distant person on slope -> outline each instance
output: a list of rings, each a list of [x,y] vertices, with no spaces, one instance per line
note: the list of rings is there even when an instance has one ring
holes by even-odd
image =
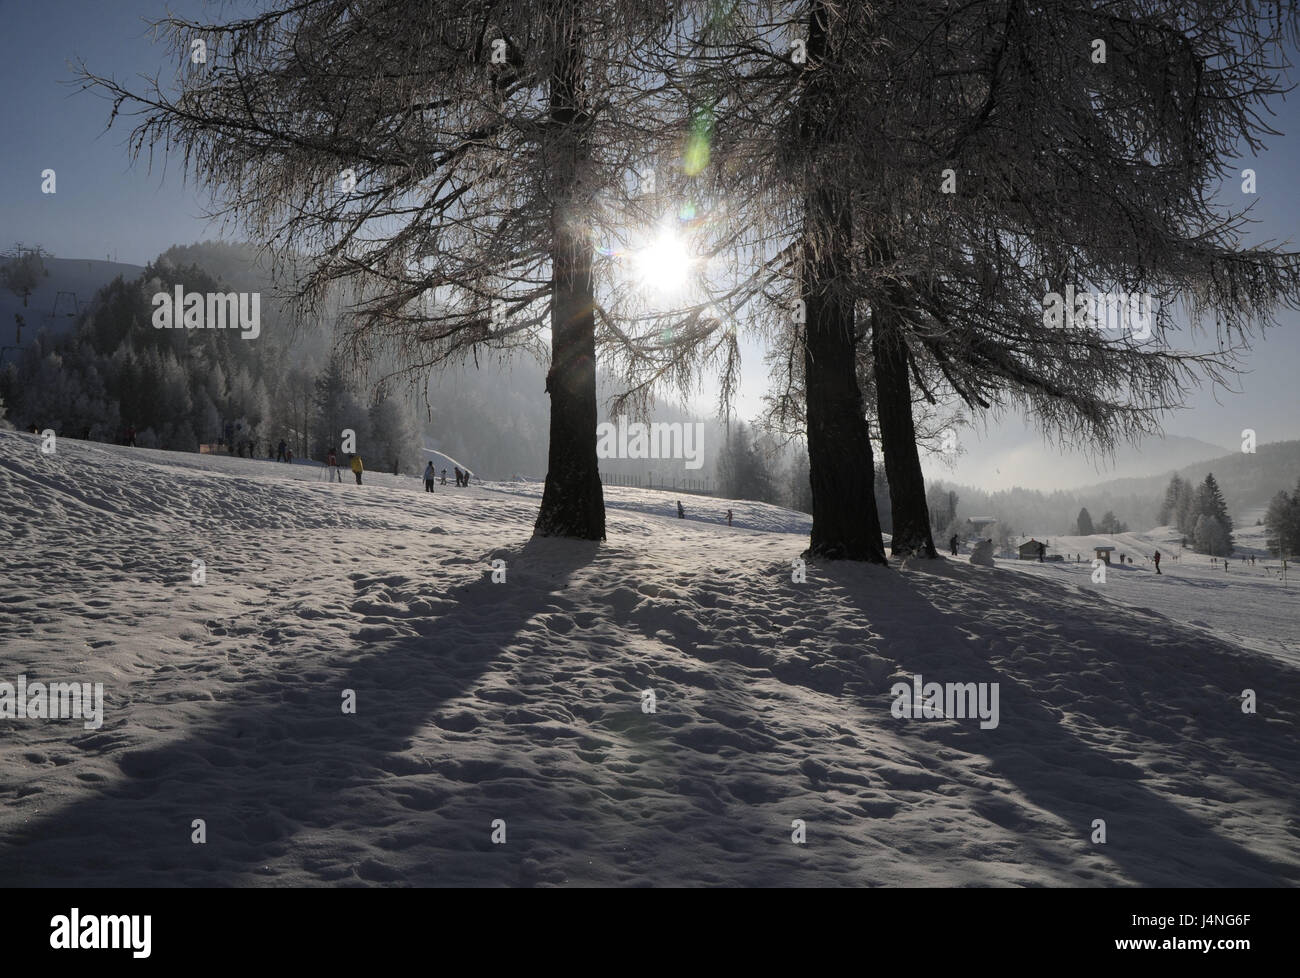
[[[684,519],[685,517],[684,509],[679,499],[677,502],[677,512],[679,518]]]
[[[436,471],[431,461],[429,461],[424,472],[424,481],[426,492],[434,492],[434,486],[436,478]]]
[[[441,473],[441,484],[445,486],[447,483],[447,470],[444,468]]]
[[[350,467],[355,477],[357,485],[362,485],[362,474],[364,469],[361,457],[357,454],[353,454],[351,457]]]
[[[286,443],[282,438],[278,446],[278,450],[276,458],[277,463],[286,461]]]
[[[136,433],[133,425],[128,425],[126,433],[126,444],[130,447],[135,447],[135,441]]]
[[[294,456],[291,447],[286,449],[286,461],[288,464],[292,464]]]
[[[462,471],[457,465],[454,468],[455,481],[455,485],[459,487],[463,484],[462,479]]]
[[[959,538],[957,534],[954,534],[950,539],[949,543],[952,556],[958,555],[959,547]]]
[[[733,513],[732,509],[728,509],[726,515],[727,523],[730,528],[733,524]]]
[[[342,479],[341,472],[338,466],[337,456],[335,451],[332,447],[327,454],[327,465],[329,468],[329,480],[332,484],[337,476],[337,482],[342,483]]]
[[[1157,549],[1152,557],[1155,567],[1156,573],[1161,575],[1160,566],[1161,554]]]
[[[1038,558],[1039,562],[1044,562],[1046,550],[1046,544],[1041,542],[1038,545]]]

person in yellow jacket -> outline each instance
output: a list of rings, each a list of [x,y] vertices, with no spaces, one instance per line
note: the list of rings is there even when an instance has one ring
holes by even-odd
[[[364,468],[361,457],[354,453],[351,457],[350,467],[355,476],[357,485],[362,485],[362,473]]]

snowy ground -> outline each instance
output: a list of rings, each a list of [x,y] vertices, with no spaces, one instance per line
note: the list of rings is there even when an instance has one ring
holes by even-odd
[[[1236,647],[1173,613],[1144,612],[1194,584],[1186,560],[1153,585],[1142,568],[1112,573],[1103,595],[1075,568],[909,561],[904,567],[809,566],[806,584],[791,582],[791,562],[806,545],[807,518],[764,505],[683,497],[689,519],[677,520],[672,494],[610,487],[607,544],[530,540],[540,485],[424,489],[417,479],[367,474],[365,486],[319,482],[312,467],[61,442],[54,456],[40,455],[36,437],[0,431],[0,636],[3,679],[104,681],[104,726],[86,731],[78,720],[0,719],[0,880],[25,885],[381,884],[1292,885],[1300,881],[1300,827],[1296,814],[1300,672],[1281,655]],[[992,730],[965,719],[895,719],[890,686],[919,673],[928,681],[999,683],[1001,723]],[[1239,593],[1222,590],[1206,571],[1196,617],[1219,631]],[[1283,635],[1272,620],[1238,629],[1265,647]],[[1242,713],[1239,696],[1248,687],[1258,694],[1258,714]],[[206,561],[206,584],[191,584],[191,559]],[[1278,593],[1293,637],[1296,600]],[[357,714],[341,712],[343,690],[356,691]],[[194,819],[206,820],[206,844],[191,843]],[[492,560],[506,561],[507,582],[491,582]],[[506,844],[491,843],[494,819],[506,821]],[[1106,821],[1107,843],[1090,842],[1095,819]],[[795,819],[806,822],[807,844],[790,841]],[[642,712],[643,690],[655,690],[657,712]]]
[[[1050,552],[1069,556],[1061,563],[998,559],[998,565],[1060,583],[1101,600],[1117,602],[1141,610],[1148,619],[1143,629],[1159,630],[1175,624],[1208,632],[1236,645],[1276,656],[1300,669],[1300,565],[1291,564],[1284,583],[1279,561],[1266,553],[1263,528],[1250,525],[1236,531],[1236,555],[1226,563],[1182,548],[1180,533],[1168,526],[1148,532],[1089,536],[1035,537],[1050,542]],[[1092,581],[1095,546],[1115,546],[1105,583]],[[1150,558],[1157,549],[1162,555],[1160,576]],[[1120,565],[1118,555],[1122,553],[1134,562]],[[1252,553],[1257,560],[1253,566],[1248,562]]]

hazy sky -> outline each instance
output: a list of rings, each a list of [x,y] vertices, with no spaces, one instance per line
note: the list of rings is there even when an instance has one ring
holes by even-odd
[[[195,186],[184,184],[179,166],[156,157],[151,173],[143,161],[131,167],[125,145],[130,121],[104,133],[110,103],[89,92],[78,92],[68,63],[80,55],[96,72],[126,79],[161,70],[164,80],[174,77],[175,65],[164,61],[164,48],[152,42],[145,20],[165,13],[194,14],[204,8],[197,0],[142,0],[0,0],[0,62],[5,96],[0,101],[0,167],[4,187],[0,202],[0,249],[18,242],[38,244],[61,258],[105,258],[143,265],[171,245],[218,237],[221,230],[200,219],[205,197]],[[1191,394],[1188,408],[1167,418],[1167,431],[1231,447],[1239,444],[1241,428],[1255,428],[1261,442],[1300,437],[1300,315],[1291,315],[1258,346],[1246,364],[1252,372],[1241,378],[1244,393],[1205,390]],[[1256,238],[1286,241],[1300,237],[1300,196],[1295,187],[1300,167],[1300,104],[1298,95],[1276,105],[1275,127],[1283,132],[1259,158],[1242,160],[1239,168],[1252,167],[1257,171]],[[969,454],[998,451],[1026,440],[1023,425],[1015,419],[966,445]],[[766,381],[760,354],[751,348],[740,403],[742,416],[756,412]],[[48,167],[57,172],[57,194],[41,194],[41,172]],[[226,3],[224,12],[252,5]],[[704,394],[699,406],[713,406]]]

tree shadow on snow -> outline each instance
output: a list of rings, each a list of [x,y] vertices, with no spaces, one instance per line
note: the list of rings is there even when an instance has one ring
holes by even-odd
[[[217,706],[217,718],[162,746],[123,752],[116,758],[125,777],[61,809],[35,815],[27,825],[0,841],[0,881],[11,886],[74,885],[225,885],[285,882],[281,872],[295,871],[297,882],[378,883],[519,882],[518,849],[490,844],[490,820],[509,806],[472,796],[479,782],[511,777],[509,762],[473,740],[474,716],[466,711],[446,713],[443,706],[468,691],[499,664],[501,652],[597,552],[596,543],[535,538],[519,549],[488,554],[507,558],[511,580],[523,579],[523,589],[508,589],[483,576],[444,595],[456,606],[432,619],[411,615],[422,634],[357,642],[355,651],[323,658],[311,679],[258,681],[245,697]],[[412,737],[432,723],[445,733],[437,757],[411,756]],[[111,700],[106,704],[104,728],[77,737],[93,745],[114,744]],[[342,690],[356,691],[357,712],[342,713]],[[207,843],[193,844],[191,822],[205,820]],[[429,824],[428,831],[410,832],[412,813]],[[401,781],[404,775],[432,773],[438,777]],[[258,680],[276,668],[270,657]]]
[[[890,715],[892,677],[869,699],[870,712],[904,739],[918,740],[918,753],[932,754],[935,743],[988,759],[990,774],[1006,780],[1031,804],[1065,822],[1065,833],[1010,797],[974,788],[977,813],[1025,840],[1042,857],[1063,865],[1105,859],[1142,886],[1279,886],[1300,879],[1300,866],[1268,858],[1216,833],[1202,818],[1146,782],[1143,769],[1106,750],[1110,739],[1116,752],[1160,757],[1162,771],[1180,776],[1183,793],[1230,805],[1245,786],[1280,801],[1289,797],[1300,768],[1292,724],[1266,721],[1269,705],[1256,716],[1242,715],[1238,693],[1251,686],[1275,705],[1300,703],[1300,683],[1287,667],[1162,622],[1160,626],[1174,642],[1151,642],[1147,615],[1098,601],[1058,618],[1044,617],[1046,609],[1066,607],[1071,597],[1057,584],[1017,574],[979,614],[957,609],[953,590],[995,571],[936,562],[914,562],[883,590],[872,590],[863,569],[836,563],[818,567],[879,635],[878,651],[908,675],[921,674],[925,682],[999,682],[1000,722],[996,729],[981,730],[978,719],[897,719]],[[1108,841],[1103,845],[1090,842],[1093,819],[1105,819]],[[1153,689],[1149,678],[1167,674],[1169,681]]]

